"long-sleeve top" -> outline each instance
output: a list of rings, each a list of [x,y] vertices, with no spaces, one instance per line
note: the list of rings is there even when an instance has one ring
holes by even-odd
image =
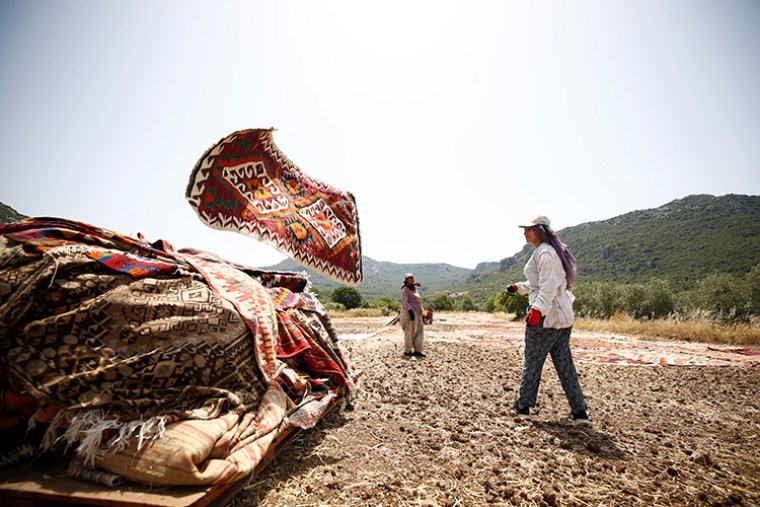
[[[528,281],[516,283],[519,293],[529,295],[529,304],[545,317],[544,327],[553,328],[568,328],[574,323],[574,315],[572,306],[574,299],[572,292],[567,289],[566,274],[559,256],[555,249],[548,243],[542,243],[534,251],[524,268],[524,273]]]
[[[402,307],[404,311],[411,310],[416,314],[422,314],[422,305],[420,293],[415,290],[411,290],[405,285],[401,288],[402,300]]]

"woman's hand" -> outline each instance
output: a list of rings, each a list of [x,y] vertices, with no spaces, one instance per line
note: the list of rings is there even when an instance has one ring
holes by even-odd
[[[541,317],[541,312],[533,308],[531,308],[527,315],[526,320],[528,327],[534,327],[538,325],[540,321]]]

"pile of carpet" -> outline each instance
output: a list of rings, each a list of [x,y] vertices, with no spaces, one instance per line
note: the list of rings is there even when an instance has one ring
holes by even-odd
[[[60,219],[31,219],[0,227],[0,356],[2,395],[0,422],[3,462],[10,465],[45,451],[72,450],[79,466],[109,473],[97,480],[114,481],[108,474],[150,484],[205,484],[232,481],[251,473],[274,438],[287,427],[311,428],[336,399],[349,397],[354,388],[352,370],[324,309],[308,288],[308,280],[301,274],[265,272],[230,263],[208,253],[184,249],[176,251],[163,240],[152,244],[82,223]]]
[[[153,243],[81,222],[57,218],[32,218],[0,227],[0,466],[16,465],[54,452],[69,461],[69,476],[114,485],[125,479],[152,485],[203,485],[233,482],[252,473],[277,437],[290,430],[312,427],[331,407],[350,403],[357,377],[319,300],[312,294],[306,274],[264,271],[229,262],[209,252],[174,248],[162,239]],[[205,224],[258,237],[344,283],[355,284],[362,280],[358,219],[353,198],[303,174],[273,145],[271,129],[235,132],[207,151],[192,173],[186,196]]]

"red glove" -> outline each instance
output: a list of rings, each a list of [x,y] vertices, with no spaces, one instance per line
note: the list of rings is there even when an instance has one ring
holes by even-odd
[[[538,325],[540,321],[541,317],[541,312],[533,308],[531,308],[528,313],[526,319],[527,325],[530,327],[534,327]]]
[[[515,295],[518,291],[518,287],[516,285],[512,284],[505,289],[507,293],[511,296]]]

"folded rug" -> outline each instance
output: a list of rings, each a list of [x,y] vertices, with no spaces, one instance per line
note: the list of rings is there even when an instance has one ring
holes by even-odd
[[[189,249],[176,250],[164,241],[149,243],[84,223],[55,218],[38,218],[0,226],[0,440],[13,440],[13,445],[0,448],[0,459],[11,465],[35,456],[59,441],[68,443],[82,459],[69,469],[75,477],[112,483],[115,479],[92,468],[95,464],[121,477],[152,484],[205,484],[232,481],[251,472],[279,432],[287,429],[290,416],[302,428],[304,419],[317,420],[330,408],[319,400],[341,399],[354,389],[350,366],[322,305],[308,290],[308,279],[296,273],[264,272],[227,262],[211,254]],[[46,424],[41,448],[29,448],[26,430]],[[186,443],[198,437],[195,447]]]

